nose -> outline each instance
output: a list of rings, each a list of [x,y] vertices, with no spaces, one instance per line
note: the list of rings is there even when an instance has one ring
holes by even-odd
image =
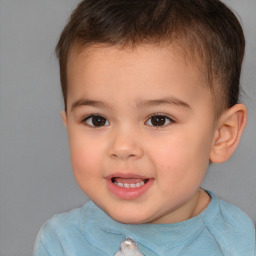
[[[108,152],[109,156],[116,159],[123,160],[134,159],[138,159],[142,157],[143,153],[143,149],[142,142],[140,137],[136,132],[132,131],[122,131],[121,130],[113,132],[112,137],[110,141]]]

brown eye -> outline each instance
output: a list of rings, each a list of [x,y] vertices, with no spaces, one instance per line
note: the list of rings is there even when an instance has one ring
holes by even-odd
[[[109,125],[109,123],[106,118],[103,117],[99,115],[92,115],[94,116],[90,116],[85,119],[84,122],[90,126],[95,127],[103,127],[101,126]]]
[[[168,117],[161,115],[156,115],[154,116],[153,116],[150,118],[149,119],[146,123],[147,125],[152,126],[158,127],[167,125],[168,124],[173,121]]]

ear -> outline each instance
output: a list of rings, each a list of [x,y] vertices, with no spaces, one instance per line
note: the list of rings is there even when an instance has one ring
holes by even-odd
[[[67,115],[66,111],[62,110],[61,113],[61,115],[63,123],[67,129]]]
[[[243,131],[246,125],[247,121],[247,112],[246,107],[242,104],[237,104],[227,110],[222,114],[218,120],[212,148],[211,152],[210,157],[211,162],[217,163],[221,163],[226,161],[229,159],[236,149],[240,140]]]

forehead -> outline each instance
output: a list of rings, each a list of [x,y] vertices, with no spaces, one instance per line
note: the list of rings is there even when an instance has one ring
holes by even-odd
[[[78,72],[82,70],[90,74],[94,74],[93,70],[104,71],[113,68],[120,71],[120,69],[127,69],[135,67],[135,66],[140,67],[140,73],[144,69],[146,73],[151,74],[147,71],[169,73],[170,70],[177,69],[174,71],[178,73],[187,72],[195,74],[196,73],[203,81],[205,77],[195,58],[191,58],[179,45],[175,44],[162,45],[142,44],[135,47],[129,46],[125,47],[117,46],[101,45],[103,44],[89,46],[88,47],[75,44],[71,49],[68,56],[67,65],[67,76],[68,80],[74,78],[74,74],[78,75]],[[206,80],[201,84],[206,85]]]
[[[145,95],[151,99],[157,96],[161,97],[168,93],[173,93],[178,97],[181,95],[195,95],[204,91],[208,91],[205,81],[197,65],[184,56],[183,52],[178,47],[171,45],[162,47],[149,45],[142,45],[132,48],[122,48],[115,46],[109,46],[96,45],[88,47],[73,47],[69,55],[67,68],[68,94],[68,99],[76,99],[83,96],[84,97],[90,95],[94,97],[92,93],[97,93],[97,98],[100,95],[107,97],[107,94],[110,98],[113,92],[121,94],[126,93],[127,95]],[[125,92],[128,87],[129,91]]]

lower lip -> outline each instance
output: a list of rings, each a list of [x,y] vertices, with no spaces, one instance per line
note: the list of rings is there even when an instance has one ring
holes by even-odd
[[[111,179],[106,179],[107,181],[107,185],[109,190],[117,197],[124,200],[130,200],[135,199],[140,197],[147,192],[152,185],[153,183],[153,179],[149,179],[143,186],[136,188],[130,188],[120,187],[113,183]]]

